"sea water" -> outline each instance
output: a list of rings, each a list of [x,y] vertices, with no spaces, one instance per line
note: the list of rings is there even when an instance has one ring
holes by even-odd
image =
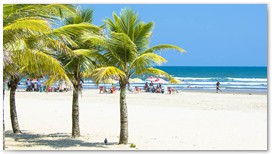
[[[267,92],[267,67],[193,67],[171,66],[158,67],[158,68],[170,74],[176,78],[182,80],[181,87],[184,89],[210,90],[214,90],[216,87],[216,80],[220,81],[220,89],[224,91],[252,92]]]
[[[220,89],[224,92],[254,92],[267,93],[267,67],[206,67],[183,66],[161,66],[156,68],[160,69],[168,73],[182,82],[179,84],[175,84],[163,83],[162,86],[173,87],[182,90],[187,90],[194,91],[192,90],[203,91],[215,91],[216,87],[216,81],[218,80],[220,83]],[[137,77],[142,79],[144,82],[132,83],[131,82],[131,86],[135,86],[144,87],[145,81],[150,75],[147,74]],[[97,88],[90,79],[85,79],[84,86],[86,88]],[[99,84],[103,86],[110,87],[113,85],[111,84]],[[116,85],[118,88],[118,84],[113,84]],[[163,78],[162,76],[159,78]]]
[[[212,91],[215,91],[216,85],[216,80],[220,81],[220,89],[224,92],[254,92],[267,93],[267,67],[206,67],[184,66],[161,66],[156,68],[160,69],[168,73],[181,82],[180,84],[176,84],[164,83],[161,85],[168,87],[173,87],[182,90]],[[84,79],[83,88],[86,89],[94,89],[100,86],[105,86],[108,88],[112,87],[113,85],[119,87],[117,82],[114,84],[106,84],[102,83],[97,85],[89,78]],[[142,82],[134,83],[129,84],[132,86],[138,86],[141,88],[143,88],[147,78],[152,75],[145,74],[137,77],[143,80]],[[20,83],[19,88],[25,88],[25,78]],[[164,78],[161,75],[160,78]],[[57,86],[57,83],[54,85]]]

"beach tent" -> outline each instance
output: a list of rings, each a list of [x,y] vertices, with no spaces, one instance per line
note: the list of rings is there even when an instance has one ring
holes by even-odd
[[[144,81],[139,78],[132,78],[134,79],[129,79],[129,82],[132,83],[142,83]]]
[[[115,84],[119,82],[115,80],[110,78],[111,79],[104,80],[103,83],[106,84]]]

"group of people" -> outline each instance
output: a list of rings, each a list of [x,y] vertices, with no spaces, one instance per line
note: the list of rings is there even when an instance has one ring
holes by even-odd
[[[113,93],[117,90],[116,86],[113,86],[112,84],[112,88],[111,88],[107,90],[106,86],[100,86],[99,89],[99,93]]]
[[[65,81],[61,80],[57,83],[59,84],[55,87],[54,86],[52,87],[47,88],[47,91],[50,92],[67,92],[69,90],[69,86],[67,85]]]
[[[167,87],[167,88],[160,83],[156,85],[151,81],[150,83],[146,82],[143,89],[146,92],[159,93],[163,93],[168,92],[169,94],[174,93],[179,93],[177,89],[175,88]],[[110,88],[109,92],[104,85],[104,87],[100,86],[100,93],[113,93],[116,89],[113,88],[116,88],[117,87],[111,88]],[[128,91],[131,92],[139,92],[142,90],[138,87],[128,86]],[[220,87],[220,83],[217,79],[216,84],[216,93],[218,93],[218,91],[222,92],[222,90],[218,87]],[[111,89],[115,89],[113,90]]]
[[[152,81],[150,81],[152,82],[148,84],[148,82],[145,83],[144,89],[146,92],[159,93],[164,93],[164,88],[163,88],[161,83],[159,83],[156,87]]]
[[[46,87],[42,85],[44,84],[38,79],[32,79],[28,78],[26,81],[26,87],[27,85],[26,91],[40,91],[40,92],[44,91]],[[150,83],[146,82],[144,87],[144,91],[146,92],[159,93],[164,93],[165,91],[165,90],[161,83],[157,84],[159,85],[153,85],[155,84],[151,81]],[[58,87],[54,88],[54,90],[52,88],[52,91],[58,91],[60,92],[64,91],[68,91],[68,87],[64,81],[60,81],[58,85]],[[220,83],[217,79],[216,84],[216,92],[217,94],[219,90],[221,92],[223,91],[219,88],[220,84]],[[100,89],[100,93],[103,92],[107,92],[105,87],[101,88]],[[116,87],[114,87],[110,89],[110,92],[113,93],[116,89]],[[84,83],[81,79],[80,84],[80,90],[83,88],[82,84]],[[131,88],[127,88],[130,90],[134,89],[133,88],[129,86]],[[51,91],[51,89],[49,88],[50,90],[48,91]]]
[[[149,85],[147,81],[145,84],[144,89],[146,92],[159,93],[164,93],[164,88],[163,88],[161,83],[158,84],[160,85],[154,86],[154,84],[151,80],[151,82]],[[222,92],[222,90],[220,88],[220,83],[217,79],[216,82],[216,93],[220,92],[218,91]],[[171,88],[167,90],[170,91],[177,91],[174,87],[174,89],[169,87],[167,88]]]
[[[55,92],[60,92],[67,91],[69,90],[69,86],[67,85],[65,81],[60,80],[57,86],[47,87],[43,85],[43,81],[42,83],[39,79],[32,79],[28,78],[26,81],[26,91],[37,91],[44,92],[42,91]],[[82,81],[80,85],[80,91],[82,88]]]
[[[29,79],[29,77],[26,81],[26,85],[27,87],[26,91],[43,91],[44,89],[43,90],[44,86],[43,88],[42,83],[39,79]]]

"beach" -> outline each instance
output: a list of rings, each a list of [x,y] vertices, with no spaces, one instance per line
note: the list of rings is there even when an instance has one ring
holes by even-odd
[[[119,91],[113,94],[99,94],[99,89],[94,90],[84,90],[79,98],[80,124],[81,137],[75,139],[71,138],[72,120],[72,91],[60,93],[60,92],[43,93],[37,92],[16,92],[16,105],[20,128],[23,133],[14,135],[11,130],[11,124],[9,114],[9,94],[6,90],[5,103],[6,150],[267,150],[267,94],[245,94],[223,93],[183,92],[172,94],[165,94],[143,93],[137,94],[127,93],[128,118],[129,126],[129,144],[125,145],[118,145],[119,137]],[[109,140],[106,146],[103,141],[106,137]],[[131,143],[135,144],[137,148],[130,148]]]

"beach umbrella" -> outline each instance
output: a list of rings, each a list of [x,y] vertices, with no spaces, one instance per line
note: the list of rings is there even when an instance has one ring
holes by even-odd
[[[129,82],[132,83],[142,83],[144,81],[139,78],[132,78],[134,79],[129,79]]]
[[[164,79],[160,78],[156,78],[154,81],[154,83],[167,83]]]
[[[152,82],[150,81],[154,82],[156,82],[154,81],[158,78],[151,76],[147,78],[146,81],[149,81]]]

